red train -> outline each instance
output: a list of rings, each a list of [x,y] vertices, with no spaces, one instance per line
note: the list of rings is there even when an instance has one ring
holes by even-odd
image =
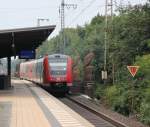
[[[70,56],[59,54],[54,54],[52,55],[48,55],[43,58],[37,60],[29,61],[25,62],[20,64],[20,78],[22,79],[26,79],[37,83],[43,86],[44,87],[50,88],[50,89],[59,91],[68,92],[69,89],[68,89],[72,84],[72,60]]]

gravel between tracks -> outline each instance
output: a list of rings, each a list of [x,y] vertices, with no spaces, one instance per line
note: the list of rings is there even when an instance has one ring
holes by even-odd
[[[77,96],[69,96],[70,98],[75,100],[79,102],[89,106],[94,109],[103,114],[105,114],[111,118],[117,121],[119,121],[128,127],[149,127],[145,125],[144,125],[141,123],[137,121],[131,119],[122,115],[107,109],[102,105],[94,103],[94,101],[91,101],[93,100],[83,95],[79,95]]]

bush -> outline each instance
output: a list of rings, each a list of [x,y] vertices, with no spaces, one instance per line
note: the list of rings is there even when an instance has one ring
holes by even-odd
[[[118,97],[115,102],[114,102],[112,106],[114,111],[118,111],[117,112],[122,114],[126,116],[129,116],[130,112],[130,108],[128,103],[128,99],[126,95],[122,95],[118,96]]]
[[[96,84],[95,91],[94,92],[94,96],[98,99],[102,99],[104,96],[104,89],[105,89],[103,85],[99,84]]]
[[[143,102],[141,103],[140,112],[140,120],[144,123],[150,125],[150,88],[147,88],[145,94],[145,98]]]
[[[117,99],[117,98],[120,94],[120,92],[116,85],[112,85],[114,86],[110,86],[106,88],[105,93],[106,100],[108,105],[111,105],[109,106],[113,105],[113,104]]]
[[[142,103],[141,105],[140,118],[141,122],[145,123],[146,124],[150,125],[150,103]]]
[[[144,124],[150,125],[150,102],[148,103],[144,102],[141,104],[140,117],[141,122],[146,123]]]
[[[130,110],[129,99],[129,91],[125,89],[127,88],[124,86],[124,87],[121,85],[112,85],[114,86],[109,86],[105,91],[105,93],[107,104],[109,104],[109,106],[111,106],[114,111],[118,111],[117,112],[127,116],[130,114]]]

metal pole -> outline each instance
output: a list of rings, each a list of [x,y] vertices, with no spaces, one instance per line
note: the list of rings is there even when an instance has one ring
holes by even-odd
[[[108,43],[108,31],[110,31],[110,28],[108,28],[108,15],[110,17],[111,15],[111,21],[113,18],[112,19],[113,11],[113,1],[111,0],[106,0],[105,3],[105,27],[104,42],[104,71],[102,73],[102,77],[104,80],[104,84],[105,82],[105,81],[107,78],[107,57]]]
[[[64,5],[65,7],[65,2],[66,1],[62,0],[61,7],[61,27],[62,39],[62,43],[61,41],[62,47],[60,47],[61,51],[61,53],[64,53],[65,45],[66,45],[65,42],[65,35],[64,31],[65,25],[65,12]],[[60,46],[61,46],[61,45],[60,44]]]
[[[11,74],[11,57],[9,57],[11,56],[7,57],[7,59],[8,63],[7,61],[8,68],[7,73],[9,77]]]
[[[104,71],[106,71],[107,57],[107,38],[108,24],[108,17],[107,13],[108,9],[108,0],[106,0],[105,7],[105,33],[104,46]]]
[[[7,84],[9,88],[11,85],[11,57],[9,55],[7,58],[7,69],[8,67],[7,71],[8,79],[8,84]],[[5,85],[6,85],[6,84],[5,83]]]
[[[62,0],[61,5],[60,11],[61,17],[61,32],[62,40],[60,40],[60,47],[61,51],[60,52],[64,53],[64,52],[66,45],[66,41],[65,28],[65,8],[66,6],[69,10],[70,7],[74,7],[72,8],[75,9],[77,8],[77,5],[75,4],[67,4],[66,5],[65,0]]]
[[[111,20],[113,20],[113,0],[110,1],[111,13]]]
[[[40,25],[40,21],[38,17],[37,22],[37,27],[41,26]]]

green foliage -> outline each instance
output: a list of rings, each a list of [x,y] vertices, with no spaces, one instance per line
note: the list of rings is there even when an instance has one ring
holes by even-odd
[[[104,94],[104,88],[106,88],[102,85],[97,83],[95,88],[94,95],[96,98],[101,100],[102,98],[103,100]]]
[[[112,106],[113,110],[118,112],[119,113],[124,114],[122,115],[128,116],[130,113],[130,107],[128,101],[128,96],[126,95],[128,95],[126,91],[125,93],[124,93],[121,95],[117,97]]]
[[[149,124],[150,126],[150,111],[149,113],[150,109],[150,75],[149,77],[150,73],[150,55],[148,54],[149,55],[138,56],[136,59],[135,65],[139,65],[140,67],[140,68],[137,74],[138,90],[140,93],[137,94],[142,97],[141,98],[139,101],[138,106],[137,105],[136,108],[138,107],[139,117],[140,120],[146,124]]]
[[[116,100],[119,95],[120,95],[120,91],[118,89],[116,85],[111,86],[107,87],[105,91],[105,95],[107,102],[109,105],[113,105],[113,104]]]
[[[104,102],[108,105],[111,106],[114,111],[118,111],[117,112],[127,116],[130,114],[130,107],[128,102],[129,96],[128,98],[129,94],[128,93],[129,91],[124,92],[124,89],[118,85],[114,85],[112,86],[108,86],[102,89],[101,90],[103,94],[104,92],[103,97],[104,98],[105,98]]]
[[[140,113],[140,117],[139,115],[140,120],[146,124],[150,125],[150,88],[148,88],[147,90],[146,88],[145,94],[145,98],[143,102],[141,104]]]
[[[138,73],[138,76],[142,78],[143,80],[143,77],[146,81],[146,79],[150,80],[149,76],[150,74],[150,54],[148,55],[144,55],[141,57],[138,56],[136,59],[136,63],[135,64],[140,66],[140,69]]]
[[[150,103],[142,103],[141,105],[140,116],[140,120],[144,123],[148,125],[150,125]]]

